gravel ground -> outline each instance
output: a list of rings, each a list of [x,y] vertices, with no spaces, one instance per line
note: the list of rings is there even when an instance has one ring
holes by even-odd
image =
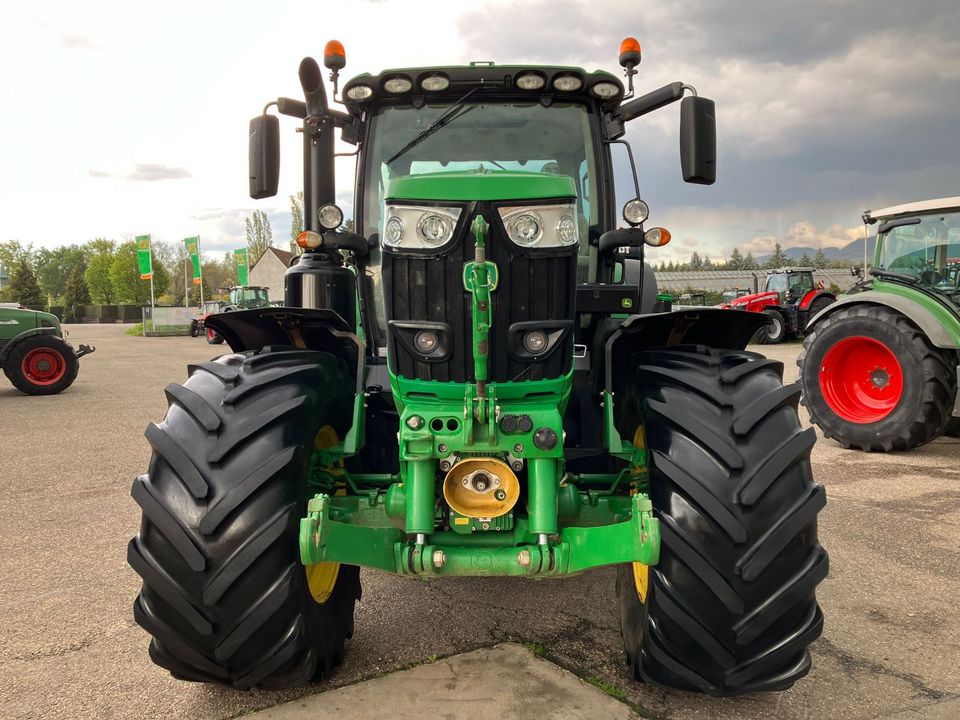
[[[140,514],[128,494],[133,477],[146,469],[150,451],[141,433],[148,422],[161,420],[165,409],[163,386],[185,379],[185,365],[219,353],[199,339],[127,337],[124,326],[68,326],[71,341],[97,344],[97,353],[82,360],[78,381],[59,397],[26,397],[0,379],[0,653],[0,718],[226,718],[424,661],[509,640],[538,644],[548,658],[581,676],[598,678],[622,690],[643,714],[660,718],[879,718],[959,717],[960,709],[960,624],[955,615],[960,593],[960,440],[942,439],[908,454],[874,455],[844,451],[831,441],[820,441],[813,450],[814,475],[827,487],[829,502],[821,517],[821,540],[831,554],[831,575],[819,591],[827,622],[824,636],[813,645],[813,672],[788,692],[721,700],[659,690],[633,683],[624,667],[615,613],[613,572],[605,569],[562,580],[545,581],[461,579],[427,583],[365,571],[362,576],[364,595],[357,608],[356,635],[348,645],[346,662],[329,682],[292,692],[242,692],[175,681],[147,659],[147,636],[132,622],[131,605],[140,581],[125,563],[126,542],[137,530]],[[764,349],[787,364],[787,379],[794,379],[797,344]],[[373,697],[370,715],[387,712]]]

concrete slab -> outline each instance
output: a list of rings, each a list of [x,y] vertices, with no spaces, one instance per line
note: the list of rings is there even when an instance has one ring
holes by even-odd
[[[364,719],[377,716],[390,717],[395,720],[466,717],[476,720],[511,718],[536,718],[540,720],[576,720],[582,718],[604,718],[610,720],[638,718],[629,707],[564,669],[535,655],[523,646],[509,643],[454,656],[357,684],[302,698],[246,716],[260,720],[320,720],[327,717],[342,720]]]

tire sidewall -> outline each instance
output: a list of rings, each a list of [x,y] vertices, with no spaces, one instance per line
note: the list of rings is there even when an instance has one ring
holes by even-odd
[[[801,373],[806,403],[826,434],[846,438],[857,444],[870,444],[881,443],[889,437],[900,436],[921,412],[924,388],[923,356],[907,335],[897,331],[892,324],[871,316],[844,317],[842,322],[827,323],[817,328],[816,342],[809,344]],[[865,336],[882,343],[893,353],[900,365],[902,376],[902,392],[899,402],[892,412],[876,422],[862,424],[844,420],[826,402],[820,382],[820,370],[827,354],[839,341],[856,336]]]
[[[71,386],[78,374],[79,362],[71,347],[62,339],[53,335],[36,335],[24,339],[18,342],[8,355],[6,362],[5,369],[7,376],[17,389],[27,394],[36,395],[51,395],[59,393]],[[39,385],[32,382],[22,371],[22,364],[24,359],[29,352],[42,348],[48,348],[60,354],[64,361],[65,367],[64,373],[56,382],[49,385]]]
[[[764,310],[763,312],[768,318],[768,322],[759,329],[756,334],[756,340],[761,344],[778,344],[784,341],[786,334],[786,322],[782,313],[776,310]]]

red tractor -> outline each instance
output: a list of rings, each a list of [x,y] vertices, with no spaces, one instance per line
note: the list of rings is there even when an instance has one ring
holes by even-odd
[[[753,341],[763,344],[778,344],[791,337],[803,335],[809,320],[830,304],[836,301],[836,296],[824,290],[821,283],[814,283],[813,268],[782,268],[768,271],[765,290],[733,299],[722,307],[766,313],[770,319],[769,323],[757,331]]]

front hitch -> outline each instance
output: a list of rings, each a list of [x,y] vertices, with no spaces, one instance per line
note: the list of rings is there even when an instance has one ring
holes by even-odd
[[[93,346],[84,344],[80,344],[76,352],[76,357],[78,360],[86,355],[91,354],[97,349]]]

